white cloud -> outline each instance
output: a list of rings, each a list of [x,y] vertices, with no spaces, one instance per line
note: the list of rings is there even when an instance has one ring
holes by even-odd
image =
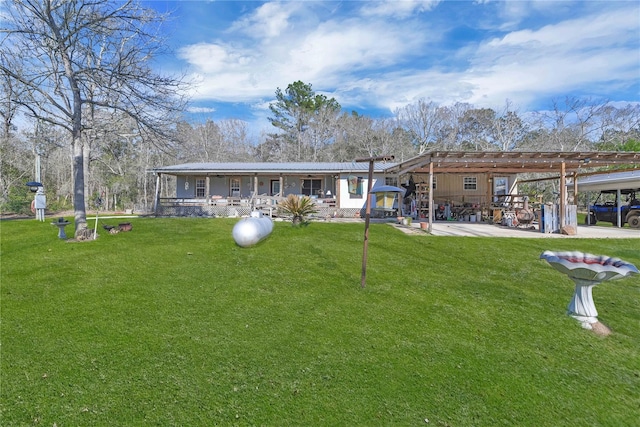
[[[427,12],[436,7],[442,0],[386,0],[384,1],[377,1],[365,2],[365,5],[362,10],[363,16],[379,16],[405,18],[415,13]]]
[[[487,40],[476,49],[465,53],[469,58],[469,67],[465,70],[453,72],[442,72],[435,68],[403,70],[381,76],[380,82],[366,82],[370,88],[369,99],[376,99],[392,111],[396,108],[423,98],[439,103],[467,102],[477,106],[496,108],[509,99],[520,105],[528,106],[542,98],[550,100],[558,94],[567,95],[577,90],[588,96],[599,96],[606,99],[609,93],[633,82],[637,85],[640,74],[640,57],[637,40],[638,32],[637,7],[590,15],[533,30],[528,29],[512,32],[501,38]]]
[[[189,113],[212,113],[216,111],[216,109],[215,108],[207,107],[190,107],[187,109]]]
[[[535,19],[527,19],[527,14],[554,7],[567,8],[574,2],[521,2],[498,3],[504,18],[481,26],[487,28],[516,28],[502,36],[460,45],[456,51],[438,42],[444,31],[432,31],[431,13],[419,19],[398,19],[406,13],[429,10],[438,2],[363,2],[362,9],[348,16],[332,11],[323,16],[305,2],[266,3],[229,27],[222,39],[185,46],[180,56],[189,63],[200,82],[194,94],[195,100],[212,100],[222,102],[244,102],[252,104],[255,112],[267,109],[277,87],[283,88],[297,79],[312,84],[315,91],[335,98],[344,106],[351,108],[376,106],[390,111],[423,98],[442,104],[468,102],[478,106],[499,107],[508,99],[525,107],[541,99],[577,91],[605,96],[611,88],[637,83],[640,64],[638,49],[638,6],[634,3],[615,3],[615,7],[587,5],[565,22],[554,16],[557,23],[540,26]],[[436,52],[438,61],[425,62],[422,54]],[[468,7],[478,8],[493,7],[495,3],[482,4],[478,3]],[[395,5],[395,10],[384,10]]]
[[[272,97],[277,86],[282,88],[296,80],[302,80],[313,84],[315,90],[335,88],[357,71],[379,69],[393,65],[422,48],[427,32],[394,22],[353,19],[329,20],[316,26],[297,25],[295,29],[283,33],[275,40],[262,40],[256,45],[252,42],[248,44],[234,43],[200,43],[183,47],[179,55],[190,64],[199,83],[193,95],[197,99],[214,99],[233,102],[248,101],[257,98]],[[242,25],[243,31],[249,31],[249,27]]]
[[[638,77],[640,62],[636,44],[631,39],[637,36],[637,16],[623,9],[546,26],[538,30],[524,30],[513,32],[500,39],[490,40],[479,48],[464,79],[473,85],[474,91],[468,102],[479,103],[491,99],[504,99],[515,94],[528,101],[542,95],[563,92],[567,93],[576,89],[597,90],[599,85],[617,80],[633,80]]]
[[[275,38],[290,28],[290,18],[298,9],[300,5],[296,2],[287,2],[283,3],[277,2],[267,2],[256,9],[252,13],[236,22],[229,29],[230,34],[237,31],[256,39],[270,39]]]

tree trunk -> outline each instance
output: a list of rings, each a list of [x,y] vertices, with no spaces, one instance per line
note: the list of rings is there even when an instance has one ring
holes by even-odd
[[[81,138],[77,137],[73,137],[72,146],[73,157],[72,161],[73,165],[73,177],[74,199],[75,236],[77,236],[87,228],[85,203],[84,184],[84,156]]]

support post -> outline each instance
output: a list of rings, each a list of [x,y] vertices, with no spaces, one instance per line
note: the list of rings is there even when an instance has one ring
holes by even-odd
[[[371,194],[374,166],[375,161],[389,161],[394,159],[394,156],[379,156],[381,157],[362,158],[354,160],[357,162],[369,162],[367,198],[365,212],[365,224],[364,241],[361,278],[361,286],[363,289],[366,285],[366,275],[367,257],[368,245],[369,231],[371,208]]]
[[[559,215],[559,225],[561,231],[565,225],[565,221],[566,195],[567,191],[566,190],[565,164],[564,160],[561,164],[560,182],[560,186],[559,193],[560,191],[559,210],[560,210]]]
[[[158,210],[160,195],[161,178],[161,174],[159,172],[156,176],[156,185],[154,201],[154,215],[157,216],[158,214]]]
[[[577,208],[578,202],[578,174],[579,173],[575,172],[573,174],[573,189],[574,199],[574,203],[576,206]]]
[[[622,207],[621,190],[619,187],[616,191],[616,216],[617,226],[618,228],[622,227],[622,222],[621,213]]]
[[[429,190],[428,195],[429,193],[428,200],[428,232],[431,233],[433,228],[433,219],[435,212],[433,208],[433,162],[429,162]]]

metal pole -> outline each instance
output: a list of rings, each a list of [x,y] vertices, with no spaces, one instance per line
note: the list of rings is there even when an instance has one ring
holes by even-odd
[[[389,161],[394,159],[394,156],[379,156],[381,157],[362,158],[354,160],[357,162],[369,162],[368,182],[367,197],[365,213],[365,224],[364,241],[362,265],[361,283],[361,287],[364,288],[366,284],[366,276],[367,256],[368,246],[369,230],[371,207],[371,194],[373,175],[375,161]]]
[[[616,191],[616,213],[617,227],[622,227],[621,216],[621,190],[619,187]]]

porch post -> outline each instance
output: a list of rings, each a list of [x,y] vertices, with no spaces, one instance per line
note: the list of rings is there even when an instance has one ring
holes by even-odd
[[[565,175],[566,171],[565,166],[566,166],[564,160],[561,164],[560,182],[560,186],[559,217],[559,225],[561,230],[565,225],[565,217],[566,195],[566,179]]]
[[[161,173],[157,173],[156,176],[156,185],[154,202],[154,206],[153,211],[154,211],[154,215],[158,216],[158,209],[160,197],[161,177]]]
[[[254,198],[257,196],[258,192],[258,177],[256,173],[254,176],[254,190],[253,192]]]
[[[428,200],[428,232],[431,233],[433,228],[433,219],[434,215],[433,204],[433,163],[434,162],[430,161],[429,166],[429,190],[428,195],[429,193]]]
[[[205,180],[205,196],[207,200],[207,204],[210,200],[210,195],[211,197],[210,190],[210,179],[209,175],[206,175]]]
[[[283,176],[284,175],[280,174],[279,179],[279,186],[280,188],[278,196],[281,197],[285,196],[284,195],[284,183]]]
[[[573,203],[576,207],[576,214],[577,216],[578,206],[578,182],[577,184],[578,178],[578,172],[574,170],[573,175]]]
[[[489,173],[488,175],[487,173],[487,189],[485,206],[487,210],[488,215],[492,215],[491,208],[492,199],[493,187],[493,174]]]

